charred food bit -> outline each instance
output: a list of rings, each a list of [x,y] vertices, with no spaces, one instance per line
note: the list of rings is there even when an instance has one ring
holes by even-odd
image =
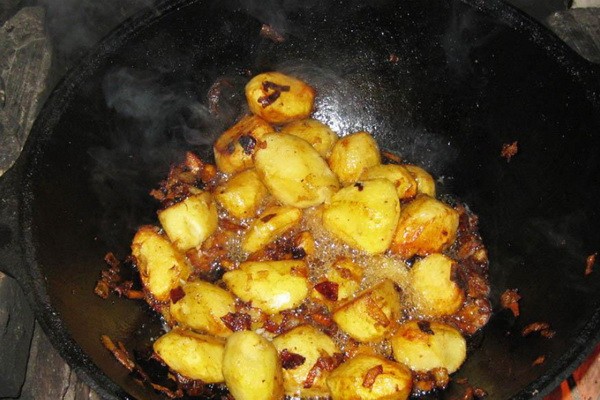
[[[282,367],[285,369],[294,369],[304,364],[306,358],[302,355],[291,352],[284,348],[280,353],[280,358],[282,362]]]
[[[362,384],[363,387],[367,388],[371,388],[375,382],[375,381],[379,375],[383,373],[383,366],[381,365],[376,365],[368,370],[365,375]]]
[[[501,298],[501,304],[504,309],[510,309],[515,317],[518,317],[520,314],[519,301],[521,297],[518,293],[518,289],[508,289],[502,293]]]
[[[510,162],[511,158],[517,154],[518,150],[518,143],[516,140],[515,142],[503,144],[500,156],[504,158],[509,162]]]
[[[325,297],[327,299],[331,301],[337,301],[338,297],[338,292],[339,284],[329,281],[324,281],[314,286],[315,290]]]
[[[393,64],[397,64],[398,63],[400,59],[399,56],[394,53],[391,53],[388,58],[388,61]]]
[[[250,315],[246,313],[237,312],[233,313],[229,313],[220,318],[226,326],[231,330],[235,332],[243,330],[250,330],[251,328],[252,319]]]
[[[596,261],[597,253],[596,253],[589,255],[586,260],[585,276],[586,276],[590,275],[593,271],[593,267]]]
[[[551,330],[549,324],[545,322],[535,322],[526,326],[521,332],[523,337],[529,336],[531,334],[535,332],[539,332],[541,336],[550,339],[555,335],[555,331]]]
[[[535,366],[543,364],[545,361],[545,356],[543,355],[538,357],[533,361],[532,365]]]
[[[285,41],[285,37],[270,25],[264,23],[261,27],[260,33],[259,33],[261,37],[268,39],[274,42],[275,43],[282,43]]]

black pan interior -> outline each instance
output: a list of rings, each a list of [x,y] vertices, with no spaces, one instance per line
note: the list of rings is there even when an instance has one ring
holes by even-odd
[[[550,34],[499,1],[382,1],[368,2],[248,2],[242,7],[232,2],[180,1],[162,6],[123,25],[67,77],[44,108],[14,174],[20,182],[20,220],[27,274],[23,274],[43,326],[63,355],[106,398],[159,398],[136,383],[99,343],[104,333],[132,348],[143,348],[161,330],[158,321],[142,304],[115,298],[105,302],[92,293],[108,250],[125,257],[136,226],[154,221],[156,205],[147,194],[189,148],[209,157],[211,141],[244,110],[241,91],[250,74],[279,69],[300,76],[318,89],[316,117],[332,125],[341,135],[364,129],[372,132],[383,146],[428,169],[439,179],[439,189],[467,202],[480,217],[480,230],[489,249],[494,306],[498,309],[499,294],[507,288],[520,289],[522,314],[517,320],[504,310],[496,312],[487,328],[473,340],[472,354],[457,375],[488,391],[490,399],[527,398],[548,392],[598,340],[600,271],[584,277],[585,258],[599,249],[600,233],[599,191],[600,117],[597,70],[578,58]],[[556,332],[555,338],[522,337],[520,331],[528,322],[547,321]],[[217,114],[210,112],[207,99],[210,88],[225,77],[230,84],[222,92]],[[258,35],[263,21],[275,26],[287,39],[281,44]],[[518,141],[519,153],[509,161],[499,156],[502,145]],[[534,359],[545,355],[545,364],[532,366]],[[463,387],[454,384],[449,393],[460,393]]]

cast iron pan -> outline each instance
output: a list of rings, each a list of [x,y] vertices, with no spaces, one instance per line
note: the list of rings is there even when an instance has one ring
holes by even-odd
[[[125,257],[136,226],[154,221],[155,204],[147,194],[189,148],[207,157],[212,139],[244,110],[240,92],[250,73],[277,69],[296,74],[315,86],[319,94],[316,116],[344,134],[361,129],[372,131],[383,146],[428,169],[439,178],[439,188],[467,202],[480,217],[480,229],[490,253],[492,296],[496,311],[489,325],[473,339],[470,357],[457,375],[488,391],[490,399],[522,399],[544,395],[566,377],[598,341],[600,329],[600,269],[584,277],[586,257],[600,249],[599,175],[600,121],[598,69],[579,58],[549,32],[501,2],[493,0],[380,1],[370,2],[251,2],[241,6],[232,2],[177,0],[125,22],[63,80],[42,111],[17,165],[2,180],[1,265],[24,286],[41,324],[60,353],[93,388],[107,398],[160,398],[135,382],[99,343],[102,333],[125,343],[129,349],[142,349],[161,330],[158,321],[141,303],[115,298],[105,301],[92,293],[108,250]],[[522,314],[517,320],[498,306],[499,294],[509,287],[520,289]],[[536,321],[548,322],[557,333],[553,339],[520,335],[523,326]],[[216,113],[207,106],[208,88],[225,76],[229,84],[222,91]],[[276,43],[259,35],[262,22],[270,23],[287,37],[284,43]],[[509,162],[499,154],[503,144],[518,141],[519,151]],[[461,386],[453,384],[448,393],[461,393]],[[531,365],[542,354],[546,361],[540,366]]]

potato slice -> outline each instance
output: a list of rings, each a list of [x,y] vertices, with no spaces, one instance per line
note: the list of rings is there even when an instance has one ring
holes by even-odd
[[[197,380],[201,380],[206,383],[220,383],[224,381],[223,371],[222,373],[223,357],[225,344],[223,340],[206,335],[203,335],[181,329],[176,328],[167,333],[154,342],[153,347],[155,353],[174,371],[189,379]]]
[[[253,331],[239,331],[232,334],[227,340],[223,357],[223,375],[227,386],[230,392],[236,400],[281,400],[284,396],[282,370],[277,351],[273,344]]]
[[[135,235],[131,246],[132,254],[135,258],[142,282],[146,288],[156,300],[163,302],[169,300],[170,291],[180,285],[181,280],[186,280],[190,274],[191,270],[189,266],[186,262],[182,254],[177,251],[166,237],[158,233],[158,228],[151,226],[142,226]]]
[[[333,283],[337,286],[337,299],[334,301],[343,301],[352,297],[355,293],[359,291],[361,282],[363,277],[363,271],[362,267],[355,263],[351,259],[345,258],[340,258],[334,262],[325,274],[326,281]],[[317,289],[313,289],[311,297],[318,300],[323,301],[328,300]]]
[[[286,260],[282,261],[242,262],[238,269],[227,272],[223,275],[223,280],[230,290],[243,301],[252,302],[252,306],[259,308],[269,314],[275,314],[281,311],[299,306],[308,294],[308,268],[304,260]]]
[[[322,157],[327,158],[330,154],[333,147],[339,138],[337,134],[326,125],[317,120],[311,119],[304,119],[306,120],[295,121],[285,125],[279,132],[296,136],[305,140],[313,146]]]
[[[221,172],[230,174],[243,171],[252,167],[253,163],[252,155],[259,146],[264,135],[269,133],[273,133],[274,129],[269,123],[257,116],[253,115],[244,117],[221,135],[215,142],[213,148],[216,165]]]
[[[247,231],[242,242],[242,249],[247,252],[251,253],[259,250],[276,239],[281,235],[299,223],[302,217],[302,210],[291,206],[272,206],[264,210],[259,217],[254,220]]]
[[[399,199],[408,199],[414,197],[417,193],[417,183],[416,181],[407,169],[400,165],[392,164],[379,164],[368,168],[364,171],[360,177],[360,180],[367,180],[379,178],[386,179],[393,183],[396,188]]]
[[[330,204],[325,205],[322,216],[323,226],[334,235],[352,247],[362,250],[370,254],[382,253],[389,247],[395,232],[400,212],[400,205],[395,186],[390,181],[383,179],[374,179],[369,181],[359,182],[338,191],[332,198]]]
[[[216,230],[218,223],[218,217],[215,203],[210,193],[206,192],[193,195],[178,203],[158,212],[158,218],[167,235],[173,244],[182,252],[198,246]]]
[[[449,206],[427,195],[420,195],[402,208],[398,224],[390,249],[405,258],[409,258],[415,255],[424,256],[433,253],[440,253],[455,241],[459,220],[459,213]]]
[[[391,280],[387,279],[382,282],[364,291],[355,298],[334,311],[333,318],[340,328],[347,333],[353,338],[362,342],[373,342],[382,339],[395,325],[396,320],[401,316],[401,311],[400,296]]]
[[[170,309],[171,317],[177,322],[190,328],[223,337],[229,336],[232,332],[223,322],[220,318],[230,313],[235,312],[235,297],[227,291],[213,284],[203,281],[196,281],[185,284],[182,288],[184,296],[175,302],[171,302]]]
[[[301,208],[305,208],[317,205],[329,200],[333,194],[339,189],[339,183],[335,175],[329,168],[326,162],[308,142],[295,136],[286,134],[270,134],[263,137],[264,145],[255,152],[254,160],[256,169],[261,179],[273,196],[283,204]]]
[[[332,400],[353,400],[357,399],[368,400],[382,399],[391,400],[404,400],[408,398],[412,389],[412,375],[410,370],[403,365],[375,355],[358,355],[345,362],[331,373],[327,379],[327,385],[330,391]]]
[[[435,253],[415,262],[409,273],[411,293],[416,310],[425,315],[436,316],[442,316],[452,314],[459,310],[463,303],[465,295],[463,291],[456,282],[452,280],[452,270],[456,263],[453,259],[439,253]]]
[[[331,169],[337,176],[341,183],[345,185],[357,181],[365,169],[380,164],[381,160],[380,152],[376,141],[369,133],[362,131],[343,137],[337,141],[333,147],[328,162]]]
[[[283,334],[278,336],[273,340],[273,344],[281,355],[284,350],[291,353],[304,357],[304,362],[300,365],[283,370],[284,386],[286,394],[290,396],[300,396],[304,397],[325,396],[329,394],[325,381],[328,375],[328,371],[321,371],[310,387],[306,388],[304,384],[310,371],[321,356],[332,356],[339,351],[335,343],[328,335],[309,325],[301,325]],[[285,361],[283,364],[285,369]]]
[[[431,175],[424,169],[414,165],[408,164],[404,166],[409,172],[413,177],[417,183],[417,192],[428,195],[435,198],[436,192],[436,186],[435,181]]]
[[[301,119],[307,118],[312,112],[314,101],[315,93],[314,89],[302,81],[293,77],[277,72],[267,72],[255,76],[248,82],[245,88],[245,94],[250,109],[253,113],[274,124],[282,124]]]
[[[390,340],[395,360],[404,364],[413,370],[422,372],[438,368],[446,368],[449,374],[455,372],[466,359],[466,342],[460,332],[448,325],[436,322],[418,321],[412,321],[401,325]]]
[[[268,193],[267,189],[261,181],[258,175],[254,169],[249,169],[233,176],[226,182],[218,186],[215,191],[215,198],[224,209],[232,216],[236,218],[242,219],[254,217],[263,200]]]

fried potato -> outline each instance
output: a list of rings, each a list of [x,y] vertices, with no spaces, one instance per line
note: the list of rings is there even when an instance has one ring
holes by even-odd
[[[291,206],[271,206],[264,210],[259,217],[254,220],[247,231],[242,241],[242,249],[247,252],[251,253],[259,250],[299,223],[302,217],[302,210]]]
[[[296,136],[305,140],[312,145],[323,158],[327,158],[330,154],[333,147],[339,138],[337,134],[326,125],[317,120],[311,119],[304,119],[306,120],[295,121],[285,125],[279,132]]]
[[[463,291],[459,286],[452,278],[452,269],[456,266],[456,262],[452,259],[439,253],[435,253],[415,262],[409,273],[411,293],[416,310],[425,315],[434,316],[440,316],[452,314],[459,310],[463,303],[465,297]]]
[[[232,396],[237,400],[281,400],[284,396],[282,370],[277,351],[273,344],[253,331],[239,331],[232,334],[227,340],[223,356],[222,369],[226,384]]]
[[[171,317],[180,324],[196,330],[202,331],[213,335],[225,337],[230,335],[232,332],[223,322],[220,318],[230,313],[235,312],[235,297],[227,291],[213,284],[199,280],[183,285],[182,289],[185,295],[180,299],[175,302],[171,301],[170,310]]]
[[[413,370],[422,372],[438,368],[446,368],[449,374],[455,372],[466,359],[466,342],[460,332],[448,325],[436,322],[418,321],[412,321],[401,325],[390,340],[395,360],[404,364]]]
[[[252,302],[252,306],[259,308],[269,314],[275,314],[281,311],[299,306],[308,294],[308,283],[307,279],[308,271],[306,262],[302,260],[285,260],[278,261],[244,262],[240,264],[239,268],[225,273],[222,279],[230,290],[243,301]]]
[[[314,89],[302,81],[293,77],[277,72],[267,72],[255,76],[248,82],[245,88],[245,95],[251,112],[274,124],[282,124],[301,119],[307,118],[311,113],[313,108],[315,93]]]
[[[227,181],[216,188],[215,193],[215,197],[219,204],[232,216],[236,218],[242,219],[254,217],[263,200],[268,193],[267,189],[261,181],[258,175],[254,169],[248,169],[233,176]]]
[[[360,177],[361,181],[380,178],[386,179],[393,183],[396,188],[399,199],[408,199],[414,197],[417,193],[417,183],[416,181],[407,169],[400,165],[392,164],[379,164],[370,167],[365,170]]]
[[[329,168],[326,162],[308,142],[295,136],[286,134],[268,134],[263,137],[264,145],[255,152],[254,159],[256,170],[265,185],[273,196],[283,204],[301,208],[305,208],[317,205],[329,200],[333,194],[339,189],[339,183],[335,175]]]
[[[395,232],[400,212],[400,205],[395,186],[390,181],[383,179],[373,179],[348,186],[338,191],[331,199],[331,203],[324,206],[322,216],[323,226],[335,236],[351,246],[371,254],[383,253],[390,245]]]
[[[417,192],[431,196],[431,197],[435,197],[436,193],[436,186],[435,181],[431,175],[425,170],[415,165],[406,164],[404,166],[409,172],[413,177],[417,183]]]
[[[167,333],[154,342],[153,347],[154,352],[174,371],[189,379],[197,380],[201,380],[206,383],[220,383],[224,381],[224,378],[222,370],[225,342],[221,339],[176,328]]]
[[[358,355],[344,363],[332,372],[327,379],[327,385],[330,391],[332,400],[354,400],[358,399],[365,400],[403,400],[408,398],[412,389],[412,375],[409,369],[403,365],[380,356],[370,355]]]
[[[310,387],[305,387],[304,384],[310,371],[321,356],[331,356],[339,351],[335,343],[328,335],[309,325],[301,325],[285,333],[278,336],[273,340],[273,344],[277,349],[280,354],[285,350],[291,353],[304,357],[304,362],[300,365],[293,368],[285,369],[283,371],[285,393],[290,396],[301,396],[305,397],[326,396],[329,394],[325,381],[328,375],[328,371],[321,371]]]
[[[373,342],[381,339],[395,326],[394,322],[400,317],[401,311],[400,296],[391,280],[387,279],[382,282],[364,291],[352,300],[344,304],[333,312],[333,318],[342,330],[355,339],[362,342]]]
[[[331,169],[337,176],[341,183],[345,185],[357,181],[365,169],[380,164],[381,160],[380,152],[376,140],[368,133],[363,131],[340,138],[335,144],[328,159],[328,163]]]
[[[352,297],[359,290],[363,275],[363,271],[362,267],[355,263],[351,259],[345,258],[340,258],[334,262],[325,274],[326,281],[334,283],[337,287],[337,301],[343,301]],[[314,289],[313,290],[311,297],[324,302],[326,299],[318,290]]]
[[[419,195],[402,209],[396,231],[390,247],[391,251],[400,255],[406,259],[416,255],[424,256],[433,253],[440,253],[455,241],[459,218],[458,212],[449,206],[427,195]]]
[[[207,192],[203,192],[198,194],[193,195],[178,203],[158,212],[158,218],[164,230],[171,241],[182,253],[201,244],[207,238],[214,233],[218,224],[218,218],[216,206],[211,194]]]
[[[273,127],[267,122],[259,117],[254,115],[244,117],[220,136],[215,142],[213,149],[216,165],[221,172],[230,174],[243,171],[252,167],[253,163],[252,155],[259,146],[264,135],[270,133],[274,132]]]
[[[177,251],[166,237],[158,233],[157,228],[152,226],[142,226],[135,235],[131,246],[132,254],[135,258],[142,282],[145,287],[152,295],[157,300],[163,302],[169,300],[169,294],[171,290],[179,286],[181,280],[186,280],[190,274],[191,269],[185,260],[182,254]]]

